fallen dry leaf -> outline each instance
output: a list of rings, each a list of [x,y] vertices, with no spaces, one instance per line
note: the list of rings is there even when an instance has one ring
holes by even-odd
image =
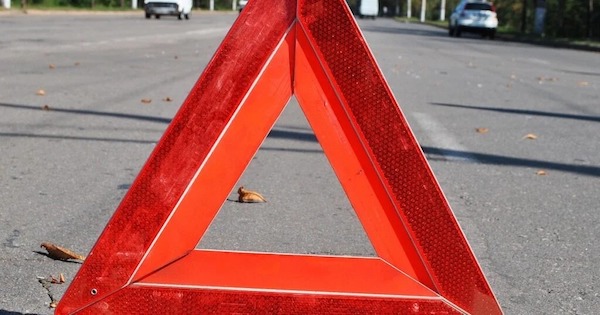
[[[75,62],[74,64],[75,66],[79,66],[80,64],[80,62]]]
[[[530,133],[526,135],[523,138],[523,139],[527,139],[534,140],[538,138],[538,136],[532,133]]]
[[[481,134],[489,132],[489,129],[488,128],[480,127],[481,128],[477,128],[475,129],[477,133],[483,133]]]
[[[46,94],[45,90],[41,89],[37,91],[36,94],[36,95],[43,96]]]
[[[48,251],[48,256],[51,258],[65,261],[71,259],[77,260],[81,260],[81,261],[85,260],[85,256],[75,253],[70,250],[56,245],[48,242],[43,242],[40,246]]]
[[[141,102],[145,104],[148,104],[152,102],[152,101],[153,100],[149,99],[144,98],[146,99],[141,99]]]
[[[583,87],[584,86],[588,86],[589,84],[589,82],[585,81],[581,81],[577,83],[579,84],[578,85]]]
[[[50,106],[46,104],[42,106],[41,109],[45,111],[47,111],[51,110]]]
[[[558,78],[550,77],[539,76],[538,78],[537,76],[538,83],[541,84],[545,81],[547,82],[551,82],[558,81]]]
[[[49,64],[49,69],[55,69],[56,68],[54,64]]]
[[[52,301],[49,305],[50,308],[56,308],[58,305],[58,301]]]
[[[238,196],[239,194],[238,200],[239,202],[248,203],[257,203],[266,202],[267,200],[260,194],[256,192],[244,189],[243,185],[238,190]]]
[[[170,97],[166,97],[162,99],[162,101],[169,102],[171,102],[173,99]]]
[[[535,173],[538,175],[542,176],[547,175],[546,171],[544,170],[539,170]]]
[[[61,273],[60,273],[58,278],[55,278],[55,277],[51,275],[48,280],[50,283],[55,284],[61,284],[65,283],[65,279],[63,274]]]

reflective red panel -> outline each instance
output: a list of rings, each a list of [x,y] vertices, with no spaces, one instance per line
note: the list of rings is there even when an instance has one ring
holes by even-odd
[[[327,295],[301,294],[287,294],[264,292],[230,291],[220,290],[195,290],[183,288],[147,288],[149,287],[130,286],[107,298],[87,308],[79,314],[128,314],[132,315],[163,314],[271,314],[290,315],[325,314],[331,315],[362,314],[384,315],[389,314],[462,314],[440,300],[420,299],[421,298],[392,299],[365,297],[351,297]]]
[[[57,312],[63,314],[75,312],[127,314],[182,313],[348,314],[355,313],[382,314],[412,313],[425,314],[448,314],[460,309],[473,314],[500,314],[501,310],[472,252],[409,127],[361,35],[345,0],[252,0],[242,13],[196,84],[112,218],[59,304]],[[171,221],[187,225],[186,220],[176,220],[175,206],[189,198],[184,193],[196,180],[195,174],[209,158],[210,151],[226,142],[222,136],[235,113],[253,99],[252,89],[260,90],[259,76],[271,76],[266,82],[277,82],[277,74],[288,75],[280,81],[287,84],[295,71],[295,78],[303,78],[295,88],[309,89],[314,84],[328,85],[318,93],[326,93],[329,104],[318,102],[300,105],[313,119],[309,121],[322,133],[333,130],[326,122],[335,116],[346,138],[328,142],[337,148],[348,145],[356,156],[347,163],[331,163],[342,168],[364,170],[361,184],[372,185],[372,190],[359,195],[378,200],[358,200],[363,204],[376,201],[382,213],[365,214],[369,209],[363,205],[360,216],[377,222],[363,222],[371,239],[380,223],[385,224],[385,233],[397,238],[374,242],[382,262],[431,293],[427,296],[414,293],[392,299],[342,293],[315,294],[309,282],[299,293],[283,293],[280,284],[256,293],[256,287],[207,290],[204,283],[187,284],[185,274],[210,272],[184,263],[202,235],[192,235],[191,248],[176,247],[172,252],[151,252],[160,231],[177,230],[177,226],[168,226]],[[169,283],[155,274],[158,283],[142,283],[155,270],[170,271],[180,265],[183,276]],[[165,264],[159,259],[140,275],[141,282],[134,276],[153,253],[155,257],[165,254]],[[283,71],[262,71],[269,60],[281,60],[271,63],[279,67],[292,67]],[[309,106],[322,106],[335,114],[321,118],[322,109],[310,110]],[[362,187],[349,179],[340,177],[343,187]],[[313,101],[315,92],[293,91]],[[405,252],[401,255],[382,254],[386,248]],[[252,283],[273,284],[256,277]],[[287,35],[285,49],[277,48]],[[291,62],[297,54],[303,56],[300,62]],[[295,69],[294,65],[307,63],[311,66]],[[327,158],[343,158],[344,154],[333,154]]]
[[[339,89],[341,97],[345,100],[355,124],[362,134],[367,149],[380,168],[399,210],[398,214],[411,230],[415,244],[428,268],[438,292],[467,311],[478,313],[500,312],[497,303],[472,252],[411,131],[383,77],[376,65],[344,1],[299,0],[298,19],[307,31]]]
[[[67,290],[57,313],[68,312],[73,305],[84,305],[112,293],[126,284],[204,159],[266,62],[294,20],[296,13],[296,1],[265,1],[268,6],[268,11],[250,4],[233,26],[185,101],[111,219],[74,280],[74,284]],[[96,290],[96,295],[89,294],[92,289]]]

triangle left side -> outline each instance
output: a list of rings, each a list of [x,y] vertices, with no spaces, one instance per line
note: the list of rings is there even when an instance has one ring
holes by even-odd
[[[209,155],[200,167],[177,206],[152,245],[146,256],[133,276],[131,282],[135,282],[190,253],[201,239],[238,180],[285,107],[292,95],[292,68],[289,63],[293,61],[294,37],[294,29],[292,26],[270,59],[266,64],[256,83],[229,122]]]
[[[294,21],[296,5],[290,1],[283,1],[271,5],[272,11],[248,10],[239,17],[193,88],[105,228],[58,305],[55,314],[72,314],[124,289],[136,277],[143,277],[141,272],[150,272],[159,265],[174,261],[194,249],[204,231],[195,231],[194,235],[185,235],[187,241],[176,249],[170,250],[169,256],[153,262],[142,269],[140,264],[161,232],[187,189],[193,181],[200,166],[205,163],[218,141],[222,140],[222,131],[231,127],[229,122],[243,102],[247,105],[253,96],[251,89],[263,89],[262,93],[275,93],[268,102],[254,94],[256,106],[270,105],[273,117],[265,119],[257,108],[253,117],[260,117],[266,130],[253,151],[249,144],[245,150],[254,153],[270,129],[278,114],[291,96],[290,49],[286,39]],[[273,91],[273,81],[261,83],[259,77],[264,69],[279,69],[280,73],[272,74],[262,73],[262,77],[270,77],[279,87]],[[274,62],[282,63],[278,67],[268,66]],[[251,158],[241,167],[240,174]],[[213,202],[222,204],[225,198]],[[249,26],[248,19],[256,23]]]

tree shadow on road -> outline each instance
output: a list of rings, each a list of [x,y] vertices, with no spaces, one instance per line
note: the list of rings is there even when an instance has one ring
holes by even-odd
[[[29,313],[25,313],[10,311],[5,310],[1,309],[0,310],[0,315],[22,315],[26,314],[31,315],[40,315],[42,314]]]
[[[422,148],[428,159],[433,160],[437,159],[442,160],[446,160],[442,157],[454,157],[461,158],[467,155],[476,160],[478,163],[494,165],[520,167],[527,167],[539,169],[554,170],[567,172],[590,176],[600,177],[600,167],[592,166],[561,163],[529,159],[511,157],[492,154],[469,152],[431,147],[424,146]]]
[[[90,115],[124,119],[129,119],[161,123],[165,123],[167,124],[171,122],[171,118],[167,118],[151,116],[138,115],[121,113],[113,112],[106,112],[89,110],[75,109],[68,109],[53,107],[48,107],[46,108],[37,106],[17,104],[0,103],[0,107],[13,108],[17,109],[32,110],[40,111],[44,110],[61,113],[84,115]]]
[[[457,108],[478,110],[489,111],[512,114],[516,114],[536,116],[541,116],[559,118],[571,119],[589,121],[596,122],[600,122],[600,116],[577,115],[573,114],[560,113],[521,109],[497,108],[492,107],[472,106],[456,104],[442,103],[432,102],[431,105],[450,107]]]

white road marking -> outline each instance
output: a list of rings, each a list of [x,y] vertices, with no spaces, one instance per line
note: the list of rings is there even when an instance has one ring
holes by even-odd
[[[433,145],[437,149],[439,149],[445,160],[476,163],[477,159],[472,154],[468,153],[470,151],[460,144],[444,126],[431,116],[427,114],[419,112],[413,112],[412,115],[415,119],[416,123],[423,129],[425,130]]]

